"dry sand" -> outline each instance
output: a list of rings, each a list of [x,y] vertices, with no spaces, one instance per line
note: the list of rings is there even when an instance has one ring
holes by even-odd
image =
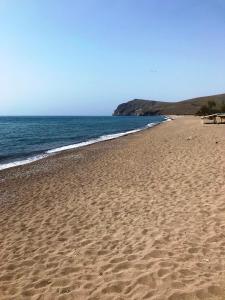
[[[191,299],[225,299],[225,140],[225,125],[202,125],[199,118],[185,117],[158,126],[154,128],[118,139],[89,146],[85,148],[65,152],[32,164],[0,172],[0,299],[119,299],[184,300]]]

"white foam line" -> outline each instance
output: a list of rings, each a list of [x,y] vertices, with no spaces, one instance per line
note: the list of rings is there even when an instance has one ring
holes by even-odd
[[[93,139],[83,142],[69,145],[56,148],[48,150],[44,154],[40,154],[35,156],[29,157],[23,160],[8,163],[2,164],[0,164],[0,170],[2,170],[14,167],[31,163],[35,161],[40,160],[47,157],[52,154],[67,150],[79,148],[96,143],[114,139],[131,134],[137,132],[141,131],[147,128],[150,128],[164,122],[172,120],[167,117],[166,116],[167,119],[161,122],[151,123],[147,124],[144,128],[140,128],[133,130],[132,130],[125,132],[119,133],[100,136],[99,138]]]
[[[0,170],[2,170],[18,166],[27,164],[35,161],[40,160],[48,156],[47,154],[40,154],[42,155],[38,155],[30,157],[29,157],[23,160],[13,162],[2,164],[0,164]]]
[[[165,116],[165,120],[161,122],[166,122],[174,120],[168,116]]]
[[[133,130],[122,133],[111,134],[107,135],[100,136],[100,137],[96,139],[92,139],[85,142],[78,143],[69,145],[68,146],[64,146],[57,148],[49,150],[45,153],[51,154],[52,153],[60,152],[66,150],[78,148],[93,144],[104,141],[115,139],[119,137],[127,135],[133,133],[143,130],[144,129],[135,129],[137,130]]]

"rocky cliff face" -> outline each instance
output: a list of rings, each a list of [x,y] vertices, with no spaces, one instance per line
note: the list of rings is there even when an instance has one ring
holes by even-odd
[[[120,104],[114,112],[113,116],[114,115],[128,115],[141,116],[152,115],[161,114],[162,107],[167,103],[165,101],[165,103],[157,101],[143,100],[139,99],[135,99],[131,101],[129,101],[126,103]]]
[[[135,99],[119,105],[116,109],[113,114],[115,116],[142,116],[162,114],[167,115],[171,114],[172,115],[193,115],[197,113],[203,105],[207,105],[208,101],[212,101],[213,100],[218,108],[225,102],[225,94],[221,94],[219,95],[209,96],[205,97],[195,98],[178,102],[166,102],[150,100]]]

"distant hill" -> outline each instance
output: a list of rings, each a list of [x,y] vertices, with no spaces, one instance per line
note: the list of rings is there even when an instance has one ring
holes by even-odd
[[[225,94],[216,95],[196,98],[195,98],[177,102],[166,102],[150,100],[136,99],[120,104],[114,112],[113,115],[116,116],[128,116],[132,115],[141,116],[161,114],[167,115],[171,114],[172,115],[193,115],[197,113],[201,108],[203,106],[208,104],[208,101],[214,101],[216,105],[214,109],[220,109],[223,104],[224,106],[225,100]]]

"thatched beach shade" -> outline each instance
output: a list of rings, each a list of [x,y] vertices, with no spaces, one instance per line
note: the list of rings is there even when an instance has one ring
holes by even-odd
[[[217,118],[218,114],[213,114],[211,115],[204,116],[202,117],[203,123],[204,124],[216,124],[217,122]]]
[[[217,123],[224,124],[225,122],[225,113],[221,113],[223,114],[217,114]]]

